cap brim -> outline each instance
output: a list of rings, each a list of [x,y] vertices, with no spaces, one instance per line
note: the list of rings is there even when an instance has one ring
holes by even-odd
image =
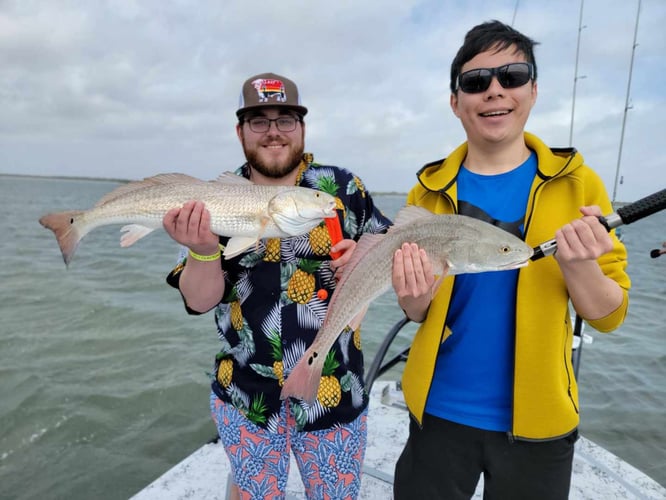
[[[244,107],[236,111],[237,118],[243,114],[249,111],[257,109],[266,108],[281,108],[290,109],[294,110],[302,116],[306,115],[308,111],[307,107],[288,104],[271,103],[269,104],[264,103],[257,105]]]

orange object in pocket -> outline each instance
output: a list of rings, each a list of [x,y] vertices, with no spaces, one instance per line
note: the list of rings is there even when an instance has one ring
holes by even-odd
[[[338,216],[336,214],[336,217],[324,219],[331,241],[331,245],[333,246],[343,239],[342,231]],[[343,253],[338,251],[339,252],[330,252],[330,255],[334,260],[340,257]]]

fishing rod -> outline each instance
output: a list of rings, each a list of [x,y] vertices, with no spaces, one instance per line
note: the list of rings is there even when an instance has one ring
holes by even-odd
[[[609,232],[613,229],[620,226],[629,224],[653,214],[666,208],[666,188],[647,196],[641,199],[617,209],[617,211],[606,216],[597,217],[601,223]],[[556,239],[552,239],[534,248],[534,253],[530,260],[537,260],[555,253],[557,249]]]

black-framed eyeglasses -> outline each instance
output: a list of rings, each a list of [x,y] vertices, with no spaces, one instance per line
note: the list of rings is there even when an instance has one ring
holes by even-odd
[[[297,125],[302,119],[292,116],[285,115],[274,119],[270,119],[266,117],[253,117],[243,121],[248,123],[250,130],[256,133],[264,133],[269,131],[271,123],[275,123],[278,130],[282,132],[291,132],[295,130]]]
[[[466,93],[478,93],[486,91],[490,86],[493,76],[497,77],[498,81],[503,88],[509,89],[521,87],[534,78],[534,66],[530,63],[520,62],[518,63],[512,63],[494,68],[478,68],[461,73],[458,77],[457,88]]]

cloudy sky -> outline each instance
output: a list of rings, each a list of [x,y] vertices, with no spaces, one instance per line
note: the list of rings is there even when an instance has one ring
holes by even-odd
[[[299,84],[304,105],[308,106],[306,146],[319,162],[344,166],[358,173],[371,191],[407,191],[415,182],[415,171],[423,164],[445,156],[464,139],[462,127],[449,108],[448,78],[450,63],[467,31],[480,22],[499,18],[540,42],[537,51],[539,98],[526,127],[552,146],[569,146],[580,0],[444,0],[296,1],[254,2],[247,0],[194,1],[190,0],[0,0],[0,173],[78,176],[137,179],[163,172],[186,172],[206,180],[240,165],[244,160],[234,129],[240,84],[251,75],[268,71],[287,75]],[[638,0],[584,0],[572,143],[603,178],[612,196],[618,159],[623,180],[616,193],[619,201],[631,201],[666,187],[666,80],[666,0],[642,0],[634,59],[629,106],[621,155],[620,147]]]

